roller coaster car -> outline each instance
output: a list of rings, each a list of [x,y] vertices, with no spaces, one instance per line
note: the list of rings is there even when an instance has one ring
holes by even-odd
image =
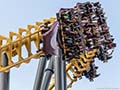
[[[103,11],[103,8],[101,8],[101,4],[98,2],[94,3],[88,2],[86,3],[77,3],[77,5],[73,8],[65,9],[61,9],[57,14],[57,18],[59,22],[59,30],[61,31],[60,36],[61,34],[61,40],[63,48],[64,59],[68,61],[72,60],[73,58],[76,59],[81,58],[76,56],[83,54],[87,51],[88,52],[95,49],[97,50],[96,54],[93,58],[92,60],[94,60],[96,58],[104,62],[106,62],[113,57],[110,55],[112,54],[113,50],[116,46],[116,44],[112,42],[115,40],[109,32],[109,27],[107,26],[105,14]],[[101,74],[97,74],[97,71],[98,67],[94,65],[94,62],[90,62],[90,69],[86,70],[83,71],[83,75],[91,81],[94,81],[92,80],[100,75]],[[82,73],[77,70],[77,68],[75,68],[77,74]],[[86,57],[86,59],[89,59],[91,57]],[[79,64],[79,68],[84,69],[80,66]],[[111,54],[110,52],[109,49],[110,50],[112,50]],[[76,75],[75,78],[77,78]],[[81,76],[80,78],[82,78]],[[87,61],[86,62],[87,64]]]
[[[73,50],[72,53],[73,53],[77,52],[71,48],[71,46],[74,47],[78,48],[78,50],[79,52],[81,48],[86,49],[85,47],[89,48],[87,49],[95,48],[99,46],[100,47],[100,44],[103,44],[102,48],[105,52],[101,52],[102,51],[101,48],[100,49],[100,54],[98,55],[99,59],[105,60],[110,58],[108,54],[107,55],[107,50],[105,51],[105,48],[111,49],[115,47],[116,45],[112,43],[114,39],[110,37],[109,29],[106,23],[106,19],[104,15],[103,8],[102,10],[101,6],[99,2],[93,3],[88,2],[84,3],[77,3],[77,4],[74,8],[66,9],[61,9],[57,15],[57,17],[60,23],[60,28],[63,33],[62,34],[64,37],[62,42],[64,42],[65,46],[64,48],[67,48],[68,51],[65,50],[66,52],[67,57],[74,54],[70,54],[71,51],[68,50]],[[93,20],[93,15],[96,19],[96,22],[92,22]],[[82,44],[79,49],[78,43],[82,43]],[[103,40],[99,38],[102,36],[103,36]],[[74,20],[74,23],[70,21]],[[81,13],[82,11],[82,14],[78,14]],[[81,42],[84,41],[86,42]],[[108,44],[105,44],[106,43]]]

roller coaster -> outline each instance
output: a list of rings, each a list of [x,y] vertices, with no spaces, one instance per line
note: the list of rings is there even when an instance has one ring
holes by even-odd
[[[108,25],[107,24],[105,14],[101,5],[99,2],[89,2],[79,3],[79,2],[72,8],[61,8],[57,14],[56,12],[56,18],[53,17],[49,19],[45,19],[41,22],[37,22],[33,25],[29,24],[26,28],[20,28],[18,29],[18,33],[13,32],[9,32],[9,37],[6,37],[2,35],[0,35],[0,72],[6,74],[8,74],[13,67],[19,67],[23,63],[29,63],[31,59],[36,58],[34,59],[39,59],[39,63],[33,90],[67,90],[67,88],[71,88],[73,84],[84,77],[85,77],[90,81],[94,81],[94,78],[98,77],[101,74],[97,73],[98,66],[95,65],[95,61],[98,60],[102,61],[104,63],[108,62],[112,57],[112,54],[116,45],[116,43],[114,43],[114,39],[112,35],[110,34]],[[0,90],[9,90],[5,84],[7,84],[5,83],[1,85],[0,86]],[[26,57],[23,56],[24,52],[25,49],[27,51],[26,56]],[[13,57],[14,57],[17,56],[16,61],[14,61]],[[33,50],[37,50],[34,53]],[[48,62],[48,65],[45,64]],[[22,49],[24,46],[24,50]]]

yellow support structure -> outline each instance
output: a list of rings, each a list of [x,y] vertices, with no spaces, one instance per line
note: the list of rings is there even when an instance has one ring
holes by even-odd
[[[44,39],[43,38],[42,30],[44,30],[44,27],[42,27],[46,22],[50,22],[49,27],[51,27],[51,25],[55,22],[56,18],[49,18],[51,19],[46,19],[42,21],[44,22],[36,22],[36,24],[34,25],[28,25],[26,29],[22,28],[19,28],[19,29],[18,33],[12,32],[9,33],[9,37],[5,37],[1,35],[0,36],[0,72],[8,72],[10,69],[11,68],[16,66],[17,68],[20,64],[24,63],[28,63],[32,58],[36,58],[42,54],[43,54],[42,47],[40,47],[40,40]],[[1,63],[2,63],[2,54],[5,52],[7,54],[8,60],[8,65],[5,67],[3,67]],[[24,50],[25,49],[26,49],[28,54],[26,58],[22,57],[23,52],[22,51],[22,47],[25,46]],[[31,42],[34,42],[35,48],[37,50],[36,53],[32,53],[31,46]],[[17,55],[18,55],[17,62],[13,62],[15,61],[11,58]],[[25,34],[25,35],[22,34],[26,33]],[[33,30],[35,31],[32,31]]]

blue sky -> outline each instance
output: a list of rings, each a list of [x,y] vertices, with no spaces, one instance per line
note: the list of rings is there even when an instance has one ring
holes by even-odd
[[[58,12],[60,8],[65,7],[72,7],[78,2],[84,2],[87,0],[0,0],[0,34],[7,36],[8,36],[8,32],[11,31],[17,32],[19,27],[21,27],[25,28],[27,25],[28,24],[33,24],[37,21],[40,21],[46,18],[49,18],[56,15],[56,12]],[[108,17],[107,21],[110,28],[110,31],[113,35],[117,44],[117,48],[116,48],[112,58],[109,62],[109,63],[104,64],[101,62],[97,61],[97,63],[96,63],[99,67],[99,72],[101,73],[100,77],[96,78],[94,82],[90,82],[85,78],[77,82],[73,85],[72,90],[120,90],[120,69],[119,71],[120,65],[120,43],[119,45],[120,39],[120,33],[119,29],[120,23],[119,24],[120,18],[120,4],[119,6],[120,0],[98,0],[101,2],[102,6],[103,7],[107,17]],[[20,68],[12,68],[10,74],[10,90],[32,90],[34,82],[36,71],[38,63],[38,60],[33,59],[29,64],[22,64]],[[88,0],[91,1],[98,1],[96,0]]]

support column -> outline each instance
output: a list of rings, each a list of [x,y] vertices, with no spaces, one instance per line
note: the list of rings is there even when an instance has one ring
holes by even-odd
[[[9,90],[9,72],[0,72],[0,90]],[[8,59],[6,53],[3,54],[2,66],[7,66],[8,64]]]
[[[67,84],[66,71],[66,64],[65,60],[62,60],[62,68],[61,66],[62,70],[62,79],[63,89],[61,90],[67,90]]]
[[[46,65],[47,57],[43,55],[42,57],[41,55],[39,62],[36,76],[34,85],[33,90],[40,90],[43,79],[43,77]]]
[[[62,54],[61,50],[59,50],[59,54],[54,56],[55,62],[54,60],[54,64],[55,72],[54,70],[55,76],[55,90],[63,90],[62,76],[63,73],[61,72],[63,71],[62,68],[63,67],[62,64]]]
[[[52,75],[54,72],[53,70],[54,66],[54,60],[55,59],[51,58],[48,65],[47,70],[46,68],[43,80],[41,87],[41,89],[39,90],[48,90],[48,88]]]

